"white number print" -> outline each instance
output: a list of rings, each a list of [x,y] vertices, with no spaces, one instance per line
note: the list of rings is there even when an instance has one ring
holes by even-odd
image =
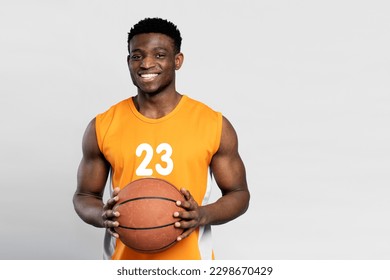
[[[165,143],[161,143],[157,148],[156,151],[159,155],[160,154],[165,151],[165,152],[161,157],[161,161],[165,162],[166,163],[166,167],[161,166],[161,164],[156,164],[156,171],[161,175],[166,176],[170,174],[172,172],[173,168],[173,162],[171,158],[172,152],[172,148],[169,144]]]
[[[144,151],[145,155],[143,160],[139,166],[136,170],[136,175],[139,176],[150,176],[153,174],[153,170],[149,168],[147,168],[153,157],[153,149],[150,145],[146,143],[142,143],[137,147],[136,152],[137,157],[141,157]]]
[[[137,147],[136,152],[137,157],[141,157],[145,151],[145,155],[140,165],[136,170],[136,176],[153,176],[153,169],[149,168],[149,165],[153,158],[154,154],[154,150],[151,145],[146,143],[142,143]],[[158,163],[155,165],[155,169],[158,174],[165,176],[169,175],[173,170],[174,165],[171,157],[172,153],[172,147],[167,143],[162,143],[157,146],[156,151],[157,154],[161,155],[160,157],[161,161],[165,163],[165,167]]]

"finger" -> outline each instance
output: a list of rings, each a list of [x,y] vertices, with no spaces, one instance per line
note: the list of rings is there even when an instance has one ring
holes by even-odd
[[[107,200],[107,202],[104,206],[105,211],[107,209],[112,209],[115,204],[116,204],[119,199],[119,197],[117,196],[115,196]]]
[[[113,228],[108,228],[107,230],[111,236],[116,237],[114,238],[119,238],[119,234],[112,229]]]
[[[196,228],[198,224],[196,220],[188,220],[190,221],[180,220],[182,221],[175,222],[174,226],[177,228],[188,229],[192,228]]]
[[[113,190],[112,197],[113,195],[113,197],[118,195],[120,191],[120,188],[119,187],[115,187]]]
[[[173,216],[176,218],[180,218],[186,220],[198,220],[199,216],[197,212],[195,211],[177,211],[173,213]]]
[[[176,240],[179,241],[180,241],[188,237],[195,229],[196,228],[191,228],[185,231],[180,235],[178,236]]]
[[[181,192],[184,196],[186,200],[188,200],[192,198],[191,194],[190,193],[187,189],[183,188],[180,189]]]
[[[104,227],[108,229],[115,228],[119,226],[119,222],[118,221],[106,220],[105,220],[103,224],[104,224]]]
[[[111,210],[107,210],[106,212],[105,210],[102,216],[103,219],[105,220],[115,218],[120,216],[120,213],[117,211]]]
[[[194,200],[190,200],[192,201],[178,201],[177,200],[176,205],[187,210],[194,210],[196,209],[198,205],[197,204]]]

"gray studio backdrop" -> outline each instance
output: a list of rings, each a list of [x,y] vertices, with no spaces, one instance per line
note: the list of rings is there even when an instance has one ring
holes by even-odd
[[[85,127],[93,117],[115,103],[136,93],[131,83],[126,64],[126,42],[128,29],[141,18],[158,16],[175,22],[182,31],[185,62],[177,77],[179,91],[201,101],[222,112],[234,125],[239,136],[241,154],[247,168],[248,181],[252,195],[250,208],[245,215],[230,223],[214,227],[214,244],[217,259],[390,259],[390,144],[390,35],[389,5],[387,1],[242,1],[152,1],[139,2],[119,0],[115,1],[12,1],[2,0],[0,6],[0,92],[1,96],[0,125],[1,184],[0,211],[2,218],[0,233],[0,259],[101,259],[103,231],[84,224],[73,211],[72,196],[76,186],[76,172],[81,156],[81,140]],[[213,200],[220,193],[214,189]]]

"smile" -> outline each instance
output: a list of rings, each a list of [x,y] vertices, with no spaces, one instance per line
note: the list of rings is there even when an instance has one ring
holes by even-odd
[[[158,74],[142,74],[140,75],[142,79],[147,80],[151,80],[158,76]]]

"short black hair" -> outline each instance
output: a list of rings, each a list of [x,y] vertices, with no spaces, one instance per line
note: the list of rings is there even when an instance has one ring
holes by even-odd
[[[136,35],[140,34],[149,33],[158,33],[166,35],[173,39],[174,43],[174,48],[176,53],[179,53],[181,49],[181,45],[182,39],[180,32],[175,24],[167,20],[159,18],[145,18],[133,26],[128,34],[128,38],[127,42],[129,47],[130,40]]]

